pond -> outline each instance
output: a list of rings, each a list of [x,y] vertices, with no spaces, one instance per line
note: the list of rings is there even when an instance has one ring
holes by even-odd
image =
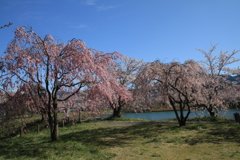
[[[124,113],[122,116],[126,118],[135,118],[151,120],[163,120],[176,118],[174,111],[163,111],[161,112],[152,112],[136,113]],[[233,114],[237,112],[239,113],[240,111],[236,109],[231,109],[227,111],[229,112],[223,113],[225,112],[220,112],[219,116],[223,116],[234,120],[234,118]],[[192,112],[189,116],[188,118],[193,118],[197,116],[200,116],[200,113]],[[205,111],[204,116],[208,116],[210,115],[206,112]],[[184,111],[184,115],[186,115],[187,111]]]

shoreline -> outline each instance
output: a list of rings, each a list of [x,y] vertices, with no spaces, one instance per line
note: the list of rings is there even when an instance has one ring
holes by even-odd
[[[160,109],[151,109],[146,111],[140,112],[122,112],[125,113],[142,113],[155,112],[160,112],[171,111],[175,111],[173,109],[169,108],[162,108]],[[187,110],[186,108],[185,110]]]

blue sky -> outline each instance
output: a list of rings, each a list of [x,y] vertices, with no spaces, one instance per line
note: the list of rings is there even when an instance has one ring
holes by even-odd
[[[159,59],[168,62],[175,60],[182,62],[189,59],[204,60],[203,56],[196,48],[207,50],[211,47],[210,42],[214,44],[219,43],[218,48],[215,53],[216,55],[221,50],[230,52],[235,49],[240,50],[240,0],[0,0],[0,27],[10,22],[15,23],[11,26],[6,28],[0,29],[0,55],[4,52],[8,44],[13,38],[13,33],[16,28],[23,25],[32,27],[34,31],[42,37],[49,34],[65,43],[73,38],[81,39],[86,43],[88,47],[107,52],[117,51],[125,55],[150,62]],[[240,58],[240,51],[236,57]]]

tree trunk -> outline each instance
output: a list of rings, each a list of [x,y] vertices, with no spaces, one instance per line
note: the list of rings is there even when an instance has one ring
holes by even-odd
[[[45,115],[43,114],[41,114],[42,117],[41,121],[42,123],[45,119]]]
[[[211,108],[213,107],[209,107],[209,109],[207,109],[211,117],[215,117],[215,113],[213,109]]]
[[[216,113],[215,113],[212,105],[208,106],[209,107],[205,106],[208,108],[206,108],[209,113],[209,114],[211,117],[215,117],[216,115]]]
[[[113,110],[113,114],[112,117],[121,117],[121,111],[123,106],[124,108],[125,102],[121,100],[121,96],[119,96],[118,99],[117,103],[115,103],[109,102],[110,105]]]
[[[49,106],[48,116],[48,120],[50,128],[51,141],[57,141],[59,139],[58,132],[58,126],[57,111],[57,105],[56,101],[57,100],[53,101],[53,113],[51,113],[50,108],[52,106]]]
[[[170,105],[171,105],[173,109],[175,114],[178,121],[179,127],[184,126],[186,125],[186,121],[190,113],[190,107],[191,106],[187,105],[188,109],[187,116],[186,114],[185,118],[183,112],[185,107],[181,106],[184,105],[184,104],[179,103],[180,107],[179,108],[180,116],[178,115],[177,108],[176,108],[174,100],[170,97],[169,96]]]
[[[20,131],[20,137],[22,137],[23,131],[23,126],[21,126]]]
[[[211,117],[215,117],[215,112],[213,111],[209,111],[209,113]]]
[[[51,136],[51,141],[55,141],[59,139],[58,130],[58,125],[57,116],[57,112],[55,112],[53,116],[53,122],[51,128],[50,126]]]
[[[82,116],[81,109],[79,109],[79,114],[78,112],[79,118],[79,123],[83,122],[82,121]]]
[[[51,141],[57,141],[59,139],[58,132],[58,124],[57,124],[55,125],[54,126],[54,127],[51,133]]]
[[[187,115],[185,118],[183,112],[184,111],[183,108],[179,108],[181,109],[180,112],[180,118],[179,116],[177,117],[179,125],[179,127],[187,125],[186,124],[186,122],[188,114]]]
[[[184,126],[186,125],[186,121],[184,120],[178,120],[179,126],[179,127]]]
[[[121,107],[117,107],[113,109],[113,113],[112,117],[121,117]]]

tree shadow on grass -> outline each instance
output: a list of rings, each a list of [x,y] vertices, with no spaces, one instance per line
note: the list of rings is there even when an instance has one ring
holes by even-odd
[[[8,159],[12,159],[16,158],[23,159],[27,158],[34,159],[32,158],[41,159],[49,159],[49,156],[53,155],[62,154],[66,154],[66,150],[68,153],[77,148],[79,151],[83,150],[82,154],[87,152],[92,155],[98,156],[101,149],[111,147],[122,147],[131,145],[133,141],[139,138],[145,138],[158,136],[159,132],[155,130],[162,127],[159,125],[134,125],[136,126],[116,127],[107,127],[92,129],[85,129],[81,131],[74,132],[61,135],[59,140],[55,142],[50,142],[49,134],[36,135],[36,137],[31,134],[27,135],[23,135],[23,137],[17,137],[9,138],[1,140],[0,145],[0,158]],[[71,127],[69,130],[73,129]]]
[[[240,131],[239,127],[233,126],[214,126],[214,125],[209,128],[204,125],[188,125],[184,127],[179,127],[176,125],[160,125],[142,124],[140,125],[127,126],[115,127],[103,127],[91,129],[84,129],[73,133],[69,133],[61,135],[59,141],[55,142],[49,142],[50,138],[45,134],[41,136],[39,135],[35,137],[33,136],[19,138],[17,137],[10,139],[5,139],[1,140],[0,145],[0,156],[5,159],[24,158],[49,159],[49,151],[52,154],[61,154],[61,152],[71,152],[75,149],[82,150],[82,154],[87,152],[93,155],[98,156],[99,152],[97,151],[104,148],[113,147],[119,147],[130,146],[137,140],[146,138],[151,143],[165,143],[163,142],[171,143],[175,143],[179,142],[191,145],[194,145],[200,143],[211,143],[218,144],[222,142],[235,142],[240,143]],[[167,136],[165,140],[161,135],[162,133],[173,134],[177,137],[179,135],[178,139],[170,139]],[[191,136],[182,136],[181,133],[183,131],[189,131],[194,131],[194,134]],[[74,145],[79,145],[77,147]]]
[[[226,127],[220,124],[216,124],[215,126],[210,129],[206,129],[208,128],[204,125],[193,125],[190,127],[187,128],[190,129],[195,129],[199,133],[192,137],[187,137],[184,139],[185,143],[189,144],[190,145],[195,145],[199,143],[208,143],[219,144],[223,142],[233,142],[240,143],[240,129],[238,126]]]
[[[7,133],[5,137],[1,137],[0,140],[0,159],[2,158],[7,159],[11,159],[25,157],[31,158],[42,157],[49,157],[46,153],[47,148],[50,146],[45,143],[48,143],[50,139],[45,136],[39,136],[38,135],[38,139],[42,137],[43,140],[38,141],[33,140],[34,138],[34,134],[37,134],[38,130],[41,131],[46,130],[46,125],[39,120],[37,120],[33,122],[26,123],[26,125],[22,130],[22,137],[20,137],[20,128],[22,127],[16,127],[14,132],[8,134]]]
[[[158,128],[162,126],[158,125],[160,126],[155,125],[153,128],[153,125],[133,125],[135,126],[119,127],[98,128],[97,129],[85,130],[78,132],[66,134],[61,136],[61,141],[67,142],[68,141],[75,141],[83,143],[89,145],[99,146],[112,147],[127,145],[131,145],[131,141],[135,140],[140,137],[141,138],[146,138],[158,136],[159,134],[154,128],[158,127]]]
[[[179,134],[179,136],[177,136],[181,142],[186,144],[193,145],[200,143],[208,143],[219,144],[222,142],[235,142],[240,143],[240,131],[239,127],[234,126],[226,127],[222,124],[209,126],[202,124],[188,125],[184,127],[179,127],[176,125],[163,125],[139,124],[141,125],[136,125],[124,127],[115,127],[101,128],[90,130],[84,130],[79,132],[62,135],[61,138],[62,141],[70,141],[68,140],[76,141],[91,145],[111,147],[127,145],[131,145],[132,141],[140,138],[159,139],[159,135],[162,133]],[[190,136],[182,136],[181,133],[183,131],[193,131],[197,133]]]
[[[33,142],[34,141],[24,138],[20,138],[13,140],[10,138],[8,139],[3,140],[5,141],[1,141],[0,146],[1,150],[0,151],[0,157],[2,157],[5,159],[11,159],[25,157],[30,158],[43,157],[47,157],[48,155],[46,153],[47,148],[49,148],[49,145],[45,145],[47,144]]]

